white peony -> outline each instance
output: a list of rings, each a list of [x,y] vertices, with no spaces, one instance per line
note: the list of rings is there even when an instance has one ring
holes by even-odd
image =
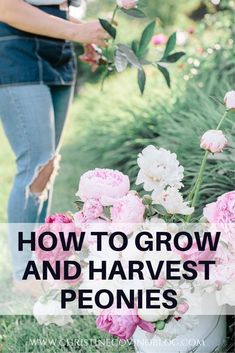
[[[189,207],[188,202],[184,202],[182,194],[176,188],[172,187],[168,187],[167,189],[160,192],[156,191],[158,190],[153,191],[152,195],[153,203],[155,204],[159,204],[163,206],[169,214],[174,214],[189,215],[193,213],[194,212],[194,208],[193,207]]]
[[[142,154],[139,154],[137,162],[140,169],[137,177],[136,184],[138,185],[144,183],[143,188],[147,191],[158,190],[162,190],[168,186],[174,187],[179,189],[183,186],[182,181],[183,177],[184,169],[179,163],[176,154],[162,148],[158,149],[152,145],[150,145],[143,149]]]
[[[37,320],[39,324],[44,325],[55,324],[59,326],[63,326],[73,322],[72,317],[71,319],[72,311],[68,309],[61,309],[61,305],[60,302],[53,300],[49,300],[48,302],[44,303],[38,301],[34,304],[33,313],[34,316]]]
[[[209,130],[205,132],[201,138],[201,141],[200,146],[202,149],[210,151],[212,153],[217,153],[222,152],[223,149],[228,145],[228,141],[227,139],[221,130]]]
[[[169,315],[169,310],[163,307],[162,307],[158,309],[148,309],[146,308],[138,309],[138,316],[143,320],[150,322],[155,322],[159,320],[165,320]]]

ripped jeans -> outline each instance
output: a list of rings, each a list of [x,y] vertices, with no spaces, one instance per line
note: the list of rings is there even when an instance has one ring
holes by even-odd
[[[37,85],[28,84],[24,85],[4,86],[0,87],[0,117],[2,121],[5,132],[16,158],[16,162],[17,170],[12,189],[10,195],[8,205],[8,223],[43,223],[50,209],[50,204],[52,193],[53,181],[58,169],[60,141],[67,114],[73,95],[73,86],[48,86],[43,84]],[[27,262],[31,257],[31,251],[25,251],[23,255],[18,256],[17,252],[16,239],[10,235],[10,245],[13,262],[13,272],[14,278],[18,279],[22,278],[23,271]]]

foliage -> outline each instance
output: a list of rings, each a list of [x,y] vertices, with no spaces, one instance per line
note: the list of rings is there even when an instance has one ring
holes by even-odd
[[[173,104],[151,100],[141,109],[125,110],[129,117],[124,121],[120,122],[121,116],[114,114],[108,123],[99,128],[95,133],[91,126],[85,137],[87,151],[93,154],[94,160],[100,160],[100,166],[116,168],[131,175],[133,183],[137,174],[136,156],[146,145],[151,144],[164,147],[176,152],[181,162],[185,167],[186,180],[185,185],[185,190],[189,189],[193,182],[192,176],[196,174],[202,158],[203,153],[199,147],[199,139],[203,132],[216,125],[219,120],[220,112],[220,105],[209,97],[214,96],[223,98],[225,92],[231,89],[233,81],[234,67],[230,65],[230,51],[222,50],[215,53],[203,63],[199,75],[189,80],[179,97]],[[224,158],[216,164],[214,158],[211,158],[204,180],[204,186],[201,192],[201,205],[206,201],[211,201],[224,192],[234,188],[234,177],[235,145],[233,145],[231,136],[234,132],[234,124],[231,116],[226,127],[230,142],[230,147],[222,157],[218,156],[217,159]],[[91,139],[96,133],[96,150],[92,145]],[[178,87],[180,84],[180,79],[178,79]],[[194,156],[193,160],[188,156]],[[112,128],[115,123],[115,129]]]
[[[104,81],[112,72],[122,72],[126,70],[129,65],[137,69],[137,80],[140,92],[143,94],[145,89],[146,81],[147,77],[145,67],[147,65],[151,65],[159,70],[159,71],[164,77],[169,88],[171,86],[170,81],[170,74],[168,70],[164,65],[166,63],[170,64],[175,63],[185,54],[183,51],[179,52],[173,52],[176,46],[176,31],[171,35],[167,41],[163,55],[160,60],[154,59],[153,61],[148,59],[147,55],[149,51],[149,46],[155,31],[155,21],[149,22],[142,32],[139,40],[133,40],[131,45],[116,43],[117,30],[113,24],[115,16],[118,12],[123,12],[128,16],[139,18],[145,18],[145,15],[139,7],[133,8],[128,10],[116,6],[113,13],[111,21],[107,21],[106,19],[99,19],[101,25],[110,36],[112,38],[112,42],[108,49],[103,53],[103,57],[102,64],[106,66],[106,70],[103,77],[102,86],[103,88]]]

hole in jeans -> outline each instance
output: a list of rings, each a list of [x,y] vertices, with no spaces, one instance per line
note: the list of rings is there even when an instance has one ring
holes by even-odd
[[[59,168],[60,155],[56,155],[50,160],[45,164],[42,166],[38,167],[32,182],[29,187],[29,193],[34,195],[37,196],[40,201],[44,201],[47,200],[48,196],[48,192],[53,184]]]

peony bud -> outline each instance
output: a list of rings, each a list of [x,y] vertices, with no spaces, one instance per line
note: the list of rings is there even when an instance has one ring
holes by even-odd
[[[159,321],[157,321],[156,326],[157,330],[163,330],[164,329],[166,324],[165,325],[165,321],[161,320]]]
[[[156,46],[166,44],[167,40],[167,37],[162,33],[160,33],[152,37],[152,44]]]
[[[117,0],[117,5],[121,8],[123,8],[127,10],[130,9],[135,8],[137,5],[138,0]]]
[[[235,110],[235,91],[230,91],[228,92],[227,92],[224,98],[224,100],[227,110]]]
[[[184,314],[188,311],[189,307],[188,303],[184,302],[183,302],[179,304],[177,308],[177,312],[180,314]]]
[[[221,130],[208,130],[208,131],[204,133],[201,139],[200,147],[203,149],[210,151],[212,153],[217,153],[222,151],[224,147],[226,147],[228,143],[228,141]]]

